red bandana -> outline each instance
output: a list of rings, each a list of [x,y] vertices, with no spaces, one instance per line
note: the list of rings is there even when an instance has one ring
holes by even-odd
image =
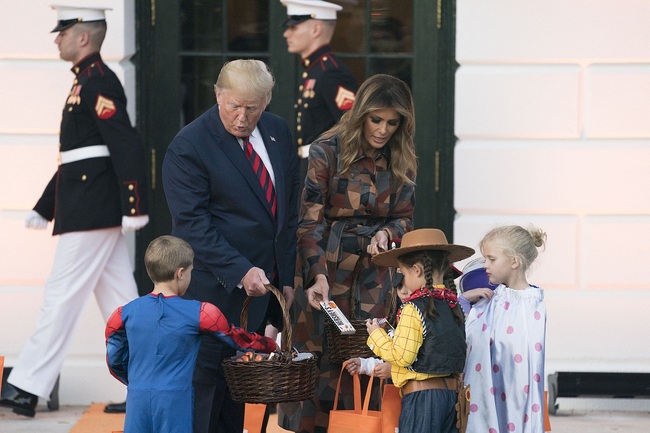
[[[443,285],[436,285],[429,289],[429,288],[424,287],[416,290],[407,298],[402,302],[405,303],[411,301],[411,300],[423,297],[431,297],[442,300],[447,301],[449,307],[453,309],[458,303],[458,299],[456,293],[448,289]],[[398,314],[397,318],[399,321],[399,313],[401,313],[401,308]]]

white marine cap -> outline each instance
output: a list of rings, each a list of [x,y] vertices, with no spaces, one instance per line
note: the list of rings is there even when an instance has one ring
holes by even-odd
[[[105,11],[113,9],[102,6],[83,6],[61,5],[51,5],[52,9],[56,9],[58,20],[57,25],[51,32],[58,32],[67,29],[80,22],[96,22],[105,21]]]
[[[342,10],[342,6],[329,2],[318,0],[281,0],[282,4],[287,7],[287,12],[288,18],[283,24],[284,27],[290,27],[300,23],[309,19],[330,20],[336,20],[337,16],[337,11]]]

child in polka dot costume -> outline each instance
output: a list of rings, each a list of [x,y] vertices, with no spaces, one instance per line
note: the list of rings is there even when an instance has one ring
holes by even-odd
[[[493,229],[480,242],[480,250],[486,260],[485,267],[490,283],[499,285],[493,293],[489,290],[472,290],[463,294],[473,304],[466,321],[467,345],[467,359],[464,375],[465,385],[470,385],[470,403],[467,433],[543,433],[545,335],[546,331],[546,311],[543,299],[543,290],[526,282],[526,272],[539,253],[537,249],[545,245],[546,234],[538,228],[525,229],[519,226],[504,226]]]

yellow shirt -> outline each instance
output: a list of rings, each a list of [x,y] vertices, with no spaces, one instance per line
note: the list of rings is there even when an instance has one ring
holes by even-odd
[[[399,321],[395,330],[395,334],[392,339],[384,329],[380,328],[372,332],[367,340],[367,344],[374,353],[385,361],[391,363],[391,377],[394,385],[401,388],[410,380],[424,380],[429,378],[444,376],[434,374],[418,373],[407,368],[415,362],[419,350],[423,342],[423,323],[417,310],[413,305],[406,303],[401,311]]]

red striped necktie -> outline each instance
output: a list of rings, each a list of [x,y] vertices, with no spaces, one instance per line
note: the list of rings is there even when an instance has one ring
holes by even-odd
[[[259,155],[254,149],[249,139],[249,136],[242,137],[245,154],[251,164],[253,169],[259,178],[260,184],[265,194],[266,199],[270,205],[273,217],[276,217],[277,201],[273,183],[270,175]]]

